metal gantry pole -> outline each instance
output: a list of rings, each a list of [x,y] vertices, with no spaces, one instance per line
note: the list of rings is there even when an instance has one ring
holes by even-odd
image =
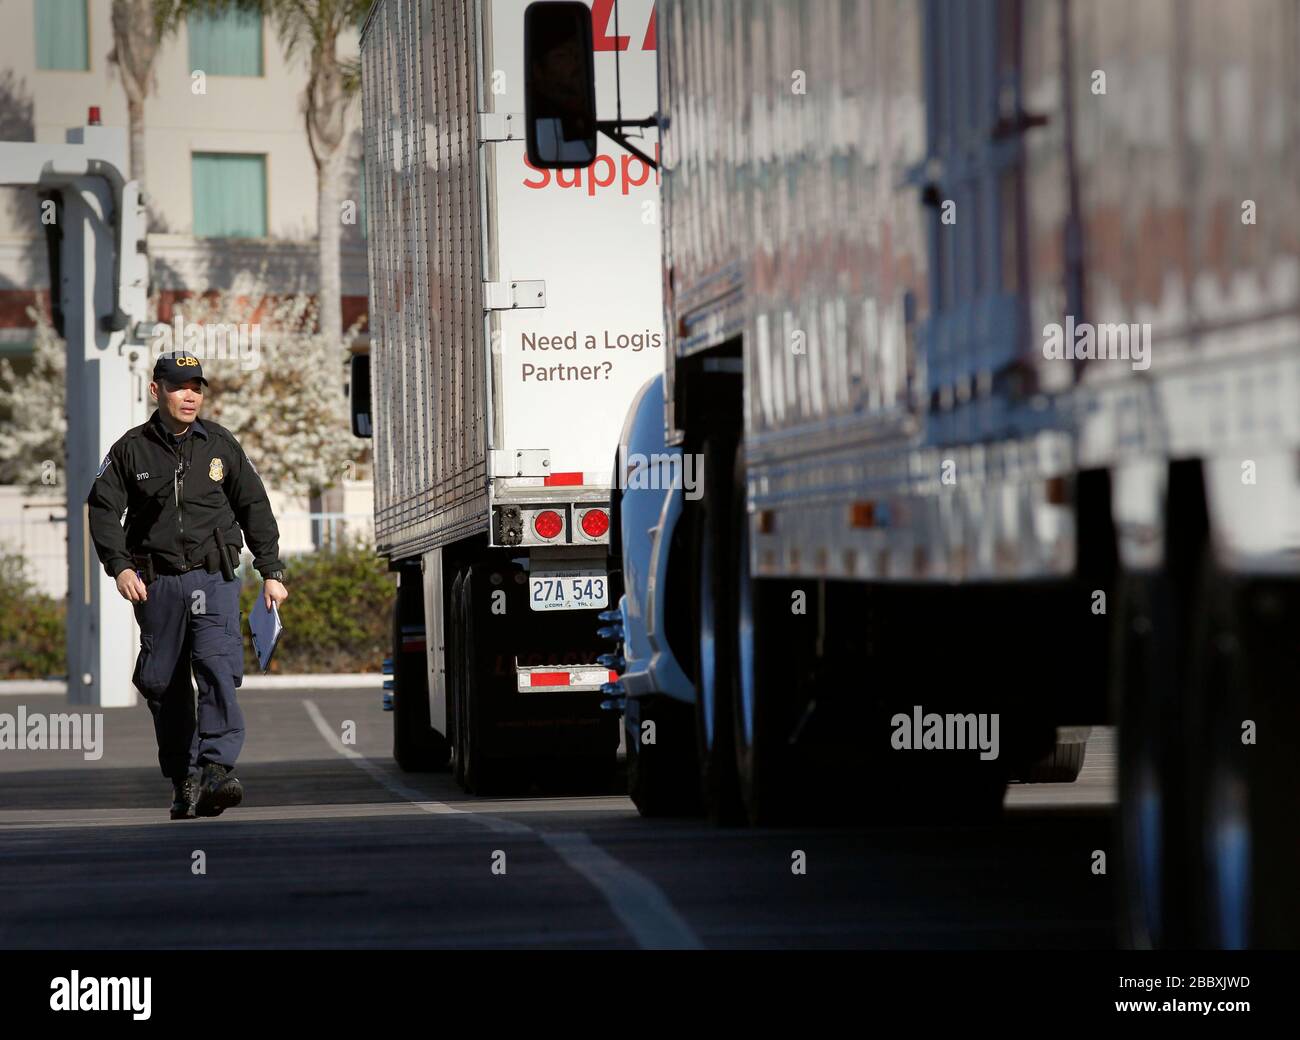
[[[61,301],[67,354],[66,377],[67,453],[65,479],[68,524],[67,685],[69,703],[107,707],[134,705],[137,695],[131,680],[138,635],[133,614],[100,564],[89,535],[86,499],[102,458],[125,430],[144,421],[147,414],[148,348],[135,338],[146,316],[148,273],[145,214],[137,185],[121,175],[127,164],[126,130],[93,126],[69,129],[65,145],[0,142],[0,183],[60,193],[61,203],[56,210],[60,284],[51,286],[51,296]]]

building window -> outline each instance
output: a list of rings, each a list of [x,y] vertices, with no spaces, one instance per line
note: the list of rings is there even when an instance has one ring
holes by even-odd
[[[187,21],[190,70],[200,70],[209,75],[248,76],[263,76],[263,60],[262,17],[257,12],[235,9],[217,13],[191,15]]]
[[[195,153],[192,157],[192,175],[194,235],[205,237],[267,237],[266,157],[262,155],[219,153]]]
[[[88,55],[89,51],[87,11],[87,0],[34,0],[36,33],[37,68],[43,70],[85,71],[89,69]]]

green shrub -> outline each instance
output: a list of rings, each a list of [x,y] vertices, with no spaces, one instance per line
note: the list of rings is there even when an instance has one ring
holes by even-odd
[[[271,664],[271,673],[379,672],[383,659],[391,654],[391,613],[396,591],[396,576],[388,571],[386,561],[376,556],[372,545],[357,541],[286,560],[286,586],[290,595],[279,610],[285,629]],[[245,675],[261,674],[248,634],[247,617],[262,587],[260,577],[249,567],[240,596],[244,615]]]
[[[391,614],[397,582],[370,545],[356,542],[286,560],[286,585],[291,594],[280,611],[286,629],[271,665],[271,674],[351,672],[378,672],[391,650]],[[66,674],[65,637],[66,603],[38,592],[27,576],[25,559],[0,548],[0,679],[38,679]],[[261,588],[260,578],[250,569],[243,579],[240,604],[244,614],[245,675],[260,674],[247,629],[247,616]]]
[[[0,679],[40,679],[66,674],[66,604],[38,591],[27,576],[25,559],[0,547]]]

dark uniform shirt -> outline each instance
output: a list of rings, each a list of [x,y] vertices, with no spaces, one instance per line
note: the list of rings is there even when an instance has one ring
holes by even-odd
[[[132,555],[153,554],[175,572],[201,563],[214,547],[213,530],[224,531],[228,543],[243,546],[245,536],[258,571],[264,574],[284,568],[279,558],[278,530],[263,483],[232,433],[214,422],[193,421],[188,433],[177,438],[167,430],[156,410],[147,422],[128,431],[107,453],[88,497],[90,533],[107,574],[114,577],[133,566]]]

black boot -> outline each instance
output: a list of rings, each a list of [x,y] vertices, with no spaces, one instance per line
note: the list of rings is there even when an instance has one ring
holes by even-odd
[[[226,766],[214,763],[208,763],[203,767],[202,779],[196,811],[196,815],[202,817],[218,816],[227,808],[238,806],[242,800],[242,785]]]
[[[200,778],[195,775],[187,775],[185,779],[178,781],[173,781],[173,790],[174,798],[171,806],[170,815],[171,819],[191,819],[196,817],[196,808],[200,793]]]

